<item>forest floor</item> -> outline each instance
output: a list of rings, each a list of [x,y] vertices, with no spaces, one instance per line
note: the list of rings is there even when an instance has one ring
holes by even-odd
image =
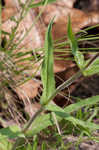
[[[67,6],[67,8],[64,7],[66,6],[61,6],[61,0],[60,2],[55,4],[50,4],[53,6],[47,8],[41,17],[39,21],[43,22],[44,31],[41,27],[40,32],[42,36],[43,41],[42,39],[41,46],[44,41],[44,37],[45,31],[49,23],[50,18],[52,18],[55,14],[53,13],[60,13],[58,17],[60,18],[55,17],[57,18],[56,19],[53,25],[52,33],[54,39],[64,36],[65,26],[66,21],[64,18],[64,11],[71,11],[73,29],[74,31],[75,32],[93,25],[99,24],[99,13],[98,8],[99,10],[99,4],[98,0],[70,0],[70,2],[62,0]],[[38,99],[40,98],[42,92],[41,89],[42,87],[40,75],[38,74],[35,78],[35,80],[29,82],[31,83],[27,84],[20,88],[23,88],[30,99],[31,100],[30,104],[34,102],[33,108],[32,108],[34,112],[31,113],[28,107],[27,106],[26,97],[22,95],[23,93],[19,94],[21,93],[16,89],[12,90],[10,86],[7,87],[8,93],[6,92],[5,91],[4,96],[2,100],[2,103],[0,103],[0,116],[4,119],[6,123],[1,122],[0,124],[0,128],[4,128],[9,126],[13,124],[21,124],[20,122],[22,121],[22,126],[26,120],[26,114],[27,112],[30,118],[33,114],[40,108]],[[54,100],[54,101],[57,105],[62,107],[67,106],[73,103],[75,103],[75,98],[73,98],[73,97],[77,97],[83,99],[94,96],[99,95],[99,74],[97,74],[87,77],[82,77],[73,83],[69,88],[64,90],[61,94],[63,95],[57,95]],[[74,74],[78,71],[78,67],[74,65],[76,64],[75,63],[70,61],[69,63],[62,60],[63,61],[57,61],[56,59],[55,64],[55,68],[54,73],[55,71],[56,86],[61,85],[59,84],[68,79]],[[78,150],[98,150],[99,148],[99,143],[91,140],[87,141],[85,137],[84,142],[83,142],[79,145]],[[80,42],[79,47],[83,47],[83,46],[87,48],[91,46],[93,47],[91,48],[98,48],[99,46],[99,40],[95,42],[97,43],[81,43]],[[68,136],[64,142],[65,143],[72,142],[74,145],[76,141],[77,141],[76,136]],[[16,117],[17,115],[16,110],[20,111],[22,116],[19,118],[23,119],[20,121],[18,117]],[[66,98],[64,95],[64,93],[65,93],[70,96],[70,101],[67,102]],[[99,27],[96,27],[98,28],[90,33],[97,34],[99,33]],[[99,118],[97,117],[98,118],[94,118],[94,122],[99,125]],[[42,7],[35,9],[35,14],[39,12],[40,11]],[[99,130],[98,130],[93,134],[98,137],[99,137]],[[67,150],[76,150],[75,146],[73,145],[72,147]],[[91,15],[92,22],[90,23],[88,22],[90,17]],[[34,42],[34,45],[39,45],[38,43]],[[27,45],[29,37],[28,36],[26,43]],[[9,97],[12,98],[12,101],[9,101]],[[4,19],[6,20],[6,15],[5,13]],[[32,87],[32,83],[33,81],[34,87]],[[96,20],[94,20],[94,15],[96,18]],[[35,108],[37,109],[35,112]],[[39,31],[36,32],[39,33]],[[37,79],[38,82],[36,82]],[[78,14],[73,14],[76,13]],[[39,27],[34,27],[37,28]],[[33,34],[34,30],[32,33]],[[72,96],[72,100],[71,99]]]

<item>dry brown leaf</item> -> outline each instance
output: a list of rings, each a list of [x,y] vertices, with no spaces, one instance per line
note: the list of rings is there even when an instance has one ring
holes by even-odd
[[[44,21],[45,25],[48,25],[51,19],[55,16],[54,22],[52,30],[53,39],[56,40],[61,38],[67,35],[67,29],[68,19],[68,15],[70,15],[72,24],[73,31],[76,32],[80,31],[80,29],[82,29],[88,26],[90,26],[99,23],[99,14],[98,12],[94,12],[86,13],[85,12],[78,9],[72,8],[68,7],[67,3],[69,2],[65,1],[65,3],[58,1],[58,2],[46,6],[46,10],[44,12],[42,16],[42,20]],[[72,65],[72,61],[65,61],[55,60],[54,71],[56,72],[60,72],[65,70],[66,69],[67,69]],[[63,56],[66,58],[70,57],[69,53]],[[72,1],[72,6],[73,8],[73,5],[75,1]],[[63,54],[62,52],[61,54]]]
[[[20,99],[24,100],[29,99],[33,99],[38,93],[38,89],[40,86],[40,82],[38,81],[32,80],[31,80],[27,81],[27,82],[23,84],[18,87],[17,87],[14,89],[17,94],[18,95]]]
[[[41,30],[40,26],[42,26],[40,22],[38,20],[38,24],[35,24],[31,31],[18,46],[17,49],[14,50],[14,54],[15,54],[20,51],[20,52],[24,52],[24,53],[39,47],[39,49],[42,45],[43,38],[42,33],[43,29]],[[18,5],[14,5],[14,2],[17,2],[16,0],[15,1],[7,0],[9,1],[5,1],[6,6],[7,7],[3,9],[2,14],[2,19],[4,23],[2,25],[2,29],[5,31],[10,33],[12,28],[17,24],[9,19],[12,15],[15,15],[15,18],[18,19],[20,15],[20,11],[16,15],[16,10],[18,9],[19,11],[19,7]],[[38,93],[38,89],[40,85],[40,83],[33,80],[31,80],[27,82],[13,90],[15,90],[20,99],[24,100],[27,99],[31,99],[35,97]],[[36,16],[36,14],[35,10],[30,10],[30,11],[27,15],[21,22],[17,30],[17,34],[13,42],[15,43],[19,42],[20,39],[23,38],[23,37],[29,28],[31,27]],[[24,72],[27,75],[32,75],[37,69],[37,68],[40,64],[40,62],[36,63],[36,65],[34,65],[30,62],[28,61],[23,62],[17,63],[17,65],[21,65],[25,67],[30,65],[31,69],[28,70]],[[14,79],[16,82],[18,81],[20,77],[14,77]],[[34,54],[32,53],[27,56],[30,57]],[[20,59],[28,57],[26,56],[24,56]],[[15,59],[14,59],[13,61],[19,61]],[[25,0],[23,0],[24,3]]]
[[[18,11],[17,10],[15,1],[9,0],[5,0],[5,5],[3,9],[2,10],[2,15],[1,13],[2,19],[3,23],[4,22],[10,18],[10,17],[15,15]]]
[[[62,0],[62,2],[59,1],[53,4],[47,5],[45,10],[41,17],[41,18],[34,26],[31,30],[31,32],[26,36],[24,40],[20,43],[15,51],[15,53],[19,51],[19,48],[21,52],[26,52],[30,50],[31,49],[32,50],[39,47],[43,46],[44,42],[44,37],[46,25],[48,25],[51,19],[55,16],[54,22],[52,30],[53,38],[55,40],[62,37],[66,35],[67,33],[66,28],[67,30],[67,25],[68,15],[72,16],[71,17],[73,31],[76,32],[85,27],[91,25],[98,23],[99,23],[99,17],[98,12],[86,13],[80,10],[79,10],[72,8],[75,1],[75,0],[68,1]],[[38,13],[36,9],[31,9],[27,16],[26,16],[20,24],[18,29],[17,32],[18,33],[14,41],[15,43],[19,41],[19,39],[23,38],[24,35],[31,25],[32,25],[35,18],[39,12]],[[39,84],[35,83],[33,82],[35,81],[29,81],[34,83],[32,84],[28,82],[23,85],[21,87],[23,91],[25,91],[25,94],[21,94],[20,90],[17,89],[16,91],[20,98],[22,99],[26,99],[26,97],[25,95],[26,93],[27,97],[31,98],[35,97],[38,91]],[[69,68],[73,65],[72,61],[55,60],[54,68],[54,72],[60,72],[65,70]],[[26,66],[30,65],[31,67],[31,69],[25,71],[26,75],[30,75],[34,73],[37,68],[40,64],[41,62],[35,63],[37,64],[33,66],[32,67],[31,62],[27,61],[26,62],[22,62],[18,63],[18,64]],[[3,23],[2,28],[3,29],[8,32],[11,32],[11,28],[15,26],[15,23],[10,20],[7,20],[7,21]],[[12,15],[10,12],[10,9],[9,10],[8,16],[6,19],[5,17],[8,10],[3,10],[3,12],[2,19],[6,20],[8,18]],[[9,8],[13,8],[11,3],[9,3],[11,0],[7,1],[6,0],[6,5],[10,4]],[[15,15],[16,19],[20,16],[20,10],[19,12],[16,16]],[[28,57],[33,55],[29,53]],[[40,75],[40,71],[36,74],[39,75]],[[44,7],[41,7],[38,9],[42,9]],[[17,4],[17,7],[15,8],[19,9]],[[13,14],[14,14],[14,9],[13,10]],[[21,1],[24,2],[25,0]],[[24,58],[28,56],[23,57]]]
[[[72,8],[75,1],[75,0],[68,1],[62,0],[61,2],[59,1],[53,4],[47,5],[45,10],[41,18],[36,25],[32,28],[31,32],[27,35],[25,39],[19,44],[18,48],[22,49],[20,51],[25,52],[30,50],[31,49],[39,48],[39,47],[43,46],[44,42],[44,39],[45,27],[43,24],[47,25],[54,16],[55,16],[54,24],[53,27],[52,31],[53,35],[53,39],[55,40],[62,37],[66,35],[67,33],[66,28],[67,30],[67,25],[68,15],[72,16],[71,17],[73,31],[76,32],[85,27],[90,25],[95,24],[99,22],[99,16],[97,12],[92,13],[88,14],[82,11]],[[21,38],[23,37],[26,32],[32,24],[34,19],[37,14],[36,9],[32,9],[29,13],[23,20],[20,24],[17,33],[18,33],[16,37],[14,42],[16,42]],[[63,61],[55,61],[54,72],[59,72],[64,70],[69,66],[67,62]],[[15,23],[9,20],[3,24],[2,27],[5,31],[10,32],[11,32],[11,28],[15,26]],[[32,68],[24,72],[30,76],[40,64],[40,62],[39,62],[35,64],[32,71]],[[27,66],[31,64],[31,62],[27,61],[25,62],[21,62],[17,64],[20,65],[18,64],[22,65]],[[6,1],[6,5],[10,6],[10,2],[11,0],[7,1],[9,2]],[[19,13],[16,17],[17,18],[19,17]],[[38,72],[37,75],[40,75],[40,72]],[[38,9],[42,9],[44,7],[41,7]],[[28,57],[32,55],[30,54],[29,54]],[[21,2],[25,2],[25,0],[24,0]],[[19,50],[16,50],[17,53]],[[40,21],[43,20],[44,22]],[[70,61],[69,65],[71,63]],[[17,7],[18,9],[18,4]],[[23,58],[25,58],[24,56]],[[11,4],[12,6],[12,3]]]

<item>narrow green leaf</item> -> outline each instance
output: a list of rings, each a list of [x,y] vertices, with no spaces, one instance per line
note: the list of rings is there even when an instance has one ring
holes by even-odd
[[[10,33],[3,30],[2,29],[2,34],[6,35],[10,35]]]
[[[32,129],[28,130],[27,129],[26,136],[30,136],[34,135],[38,133],[44,129],[49,126],[51,126],[55,123],[54,122],[52,119],[52,115],[50,114],[46,114],[44,115],[38,116],[34,121],[31,126],[31,128]]]
[[[33,150],[31,144],[29,142],[26,148],[28,150]]]
[[[80,125],[82,124],[83,126],[88,127],[88,124],[90,129],[96,129],[99,128],[99,126],[89,122],[89,124],[81,121],[82,120],[77,120],[77,118],[75,121],[75,118],[69,115],[70,113],[76,111],[81,108],[86,106],[93,105],[99,102],[99,95],[96,96],[90,97],[86,99],[82,99],[82,100],[74,104],[72,104],[68,106],[64,109],[62,109],[59,107],[55,105],[48,104],[46,107],[46,109],[52,111],[61,112],[62,117],[61,115],[61,117],[56,115],[57,120],[59,121],[64,117],[66,117],[67,120],[68,118],[70,122],[71,120],[77,123],[78,125],[79,121],[80,121]],[[34,135],[38,133],[42,130],[49,126],[53,125],[56,122],[54,122],[52,117],[51,114],[46,114],[44,115],[38,116],[36,120],[32,123],[32,129],[27,131],[27,135],[29,136]],[[86,125],[83,125],[84,124]],[[92,128],[91,127],[92,125]]]
[[[68,38],[70,42],[70,46],[72,51],[72,53],[74,56],[74,58],[79,68],[82,69],[85,67],[85,63],[83,54],[79,51],[77,50],[79,50],[77,40],[75,37],[75,36],[72,31],[71,20],[70,21],[70,17],[69,15],[68,21],[68,25],[67,32]]]
[[[99,58],[96,58],[94,62],[83,72],[85,76],[88,76],[99,73]]]
[[[43,141],[41,148],[41,150],[46,150],[46,143]]]
[[[58,116],[65,119],[66,120],[70,121],[71,122],[76,126],[77,125],[79,125],[85,128],[87,128],[91,130],[95,130],[99,129],[99,125],[97,125],[88,121],[83,121],[72,116],[68,113],[66,113],[64,109],[61,108],[56,105],[49,104],[47,107],[47,110],[54,112],[56,115],[57,116]]]
[[[53,20],[52,20],[48,27],[48,29],[46,33],[45,42],[45,54],[41,69],[41,76],[43,84],[43,93],[41,99],[41,103],[43,104],[47,103],[47,99],[53,94],[51,93],[55,91],[55,82],[53,68],[53,62],[54,64],[53,57],[53,42],[51,32]]]
[[[81,70],[85,67],[84,55],[79,51],[77,51],[75,56],[74,57],[76,62],[78,66]]]
[[[41,6],[45,4],[45,0],[43,0],[37,3],[34,3],[29,6],[31,8],[35,8]],[[55,2],[57,0],[48,0],[47,4],[49,4]]]
[[[8,126],[10,127],[0,129],[0,139],[7,138],[14,139],[12,138],[20,137],[24,137],[24,134],[21,133],[21,130],[18,126],[14,125],[12,126]]]
[[[78,46],[77,41],[72,31],[71,20],[70,19],[70,15],[68,18],[68,23],[67,32],[68,38],[70,42],[70,44],[72,51],[72,53],[75,57],[77,50],[78,52]]]
[[[82,99],[78,102],[74,104],[72,104],[68,106],[65,108],[64,109],[66,113],[70,113],[74,111],[76,111],[81,108],[87,106],[93,105],[99,102],[99,95],[95,96],[93,96],[86,99]]]
[[[37,150],[37,147],[38,143],[37,136],[33,142],[33,149],[31,150]]]
[[[36,119],[33,123],[32,126],[31,130],[29,130],[26,132],[26,136],[32,136],[38,133],[42,130],[48,127],[49,126],[51,126],[55,124],[55,123],[52,116],[50,115],[52,114],[46,114],[37,118]],[[79,119],[75,118],[72,116],[66,113],[65,112],[64,110],[60,111],[57,111],[53,110],[54,113],[56,114],[56,117],[58,121],[62,121],[60,120],[65,119],[68,121],[72,122],[75,126],[78,125],[82,126],[83,128],[88,129],[94,131],[98,129],[99,129],[99,125],[86,121],[83,121]],[[47,110],[49,110],[53,111],[51,110],[53,109],[50,107],[51,108]]]

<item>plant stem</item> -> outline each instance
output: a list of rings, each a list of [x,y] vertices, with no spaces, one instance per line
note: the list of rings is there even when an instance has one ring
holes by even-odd
[[[26,132],[33,122],[41,113],[42,112],[44,111],[46,105],[48,105],[50,102],[57,94],[58,93],[62,90],[70,85],[77,79],[83,75],[81,70],[79,71],[68,80],[66,81],[58,87],[48,99],[47,103],[44,105],[42,105],[40,109],[35,113],[36,114],[32,116],[32,117],[28,122],[24,128],[23,127],[22,133],[26,133]],[[89,67],[98,56],[99,58],[99,53],[97,53],[89,62],[85,67],[83,70],[83,71]],[[15,150],[16,148],[19,144],[20,139],[17,139],[11,150]]]
[[[29,127],[30,127],[32,123],[40,113],[44,110],[44,106],[46,106],[48,103],[49,105],[49,103],[60,91],[69,86],[76,80],[83,75],[81,70],[79,71],[75,74],[69,79],[59,86],[58,87],[48,99],[48,100],[45,105],[43,106],[41,106],[41,108],[37,111],[35,115],[32,116],[32,117],[22,131],[24,134],[26,132]],[[97,53],[89,62],[85,67],[83,70],[83,71],[88,68],[99,55],[99,53]]]
[[[36,118],[36,117],[40,115],[40,114],[44,109],[44,107],[42,105],[41,107],[32,117],[28,122],[24,128],[22,130],[23,133],[25,133],[29,127],[30,127],[32,123]]]

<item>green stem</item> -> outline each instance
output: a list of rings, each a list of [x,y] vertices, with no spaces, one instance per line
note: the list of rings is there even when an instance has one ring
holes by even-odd
[[[23,128],[22,132],[25,133],[29,127],[30,127],[32,123],[35,119],[36,117],[40,115],[40,114],[44,109],[44,107],[42,105],[41,107],[32,117],[28,122],[24,128]]]
[[[76,80],[83,75],[81,70],[79,71],[75,74],[69,79],[59,86],[58,87],[48,99],[48,100],[44,106],[40,106],[42,107],[36,112],[36,114],[32,116],[32,117],[22,131],[23,133],[27,131],[26,130],[30,127],[32,123],[36,118],[44,109],[45,106],[49,104],[49,103],[60,91],[69,86]],[[83,71],[89,67],[98,56],[99,58],[99,53],[97,53],[89,62],[85,67],[83,70]]]

